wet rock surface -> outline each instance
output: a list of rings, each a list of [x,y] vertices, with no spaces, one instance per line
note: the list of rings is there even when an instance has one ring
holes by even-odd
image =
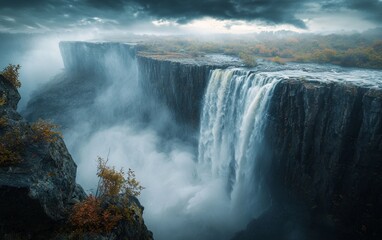
[[[249,224],[246,231],[239,233],[235,239],[300,239],[379,239],[382,235],[380,228],[382,222],[382,89],[365,87],[348,83],[309,81],[298,79],[287,79],[279,82],[274,91],[268,112],[268,124],[266,132],[267,144],[267,153],[264,157],[266,161],[272,162],[268,179],[272,197],[272,207],[261,216]],[[288,221],[303,227],[298,231],[299,237],[293,237],[287,227]],[[298,217],[301,212],[308,217],[302,219]],[[275,228],[264,229],[264,224]],[[328,233],[322,237],[321,233]]]
[[[211,70],[222,66],[221,65],[201,64],[194,64],[186,63],[185,65],[184,59],[161,59],[151,56],[139,56],[137,57],[139,68],[140,82],[143,87],[143,91],[148,95],[152,95],[157,98],[159,104],[165,104],[172,112],[176,120],[186,123],[196,129],[199,125],[202,101],[209,77],[210,71]]]

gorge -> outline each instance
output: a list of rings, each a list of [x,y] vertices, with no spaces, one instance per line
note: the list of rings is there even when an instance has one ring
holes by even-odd
[[[108,156],[111,164],[135,170],[145,189],[140,200],[145,208],[145,220],[155,239],[294,239],[376,239],[381,236],[382,164],[382,71],[339,68],[332,65],[322,65],[289,63],[284,66],[263,61],[256,67],[247,70],[238,59],[225,56],[211,55],[197,57],[156,54],[140,51],[137,44],[102,42],[61,42],[60,47],[65,69],[47,84],[35,92],[22,114],[30,121],[45,118],[62,125],[66,144],[78,166],[78,181],[89,193],[96,186],[96,156]]]

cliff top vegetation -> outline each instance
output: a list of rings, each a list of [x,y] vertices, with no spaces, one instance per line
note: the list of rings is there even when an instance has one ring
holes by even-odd
[[[58,138],[62,136],[59,130],[59,126],[45,120],[40,119],[32,124],[17,124],[7,112],[9,111],[2,111],[0,114],[0,167],[4,167],[14,165],[22,162],[24,153],[29,146],[42,143],[52,143],[58,140]],[[19,88],[21,85],[19,78],[19,70],[21,66],[17,64],[18,65],[9,64],[0,74],[3,76],[2,81],[9,81],[15,88]],[[0,99],[0,107],[5,109],[10,108],[10,102],[14,101],[14,98],[12,101],[12,94],[9,94],[9,87],[5,87],[1,92]]]
[[[0,73],[2,75],[16,88],[20,88],[21,87],[21,83],[19,79],[19,69],[22,67],[18,64],[16,65],[10,64],[8,66],[3,69]]]
[[[347,67],[358,67],[365,68],[382,69],[382,30],[364,32],[363,34],[357,33],[346,35],[335,34],[327,35],[284,33],[267,33],[250,35],[228,36],[223,36],[220,38],[202,38],[196,39],[193,37],[169,37],[153,38],[143,43],[140,47],[140,51],[156,54],[183,53],[189,54],[190,56],[208,54],[224,54],[239,57],[249,66],[255,65],[254,59],[260,58],[265,59],[279,63],[292,62],[329,63]]]

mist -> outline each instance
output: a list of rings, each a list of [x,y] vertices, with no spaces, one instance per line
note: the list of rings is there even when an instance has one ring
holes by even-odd
[[[81,40],[92,38],[93,34],[89,33],[56,33],[42,34],[16,33],[14,34],[0,33],[1,42],[0,49],[0,64],[1,70],[9,64],[20,64],[21,68],[19,72],[22,85],[20,89],[20,93],[22,97],[18,106],[20,110],[23,110],[30,99],[32,93],[39,89],[45,84],[52,80],[57,73],[61,72],[64,67],[59,48],[59,42],[66,39]]]
[[[122,54],[117,48],[106,51],[102,56],[95,55],[94,63],[88,63],[82,58],[82,64],[95,64],[97,68],[91,69],[92,73],[86,71],[80,74],[79,82],[84,85],[96,83],[97,93],[89,106],[82,106],[80,99],[62,99],[63,102],[74,102],[69,112],[72,120],[62,128],[65,142],[77,165],[77,180],[88,194],[94,193],[98,183],[97,172],[97,157],[107,158],[109,166],[126,169],[134,169],[137,178],[145,188],[139,199],[145,208],[144,218],[148,228],[154,232],[156,239],[228,239],[245,225],[252,215],[238,211],[231,202],[230,196],[226,190],[226,182],[220,176],[210,176],[209,169],[198,165],[198,146],[199,130],[185,131],[184,124],[177,122],[172,113],[164,104],[159,103],[153,96],[147,95],[140,85],[136,59],[131,56]],[[53,38],[49,44],[34,45],[32,50],[26,52],[22,59],[27,59],[38,55],[35,70],[41,69],[53,59],[58,63],[56,68],[49,69],[48,74],[38,82],[33,82],[42,75],[32,73],[23,86],[22,96],[44,95],[47,88],[71,79],[73,69],[62,69],[63,65],[58,47],[57,38]],[[42,50],[45,46],[52,46],[52,49]],[[35,65],[29,64],[27,70]],[[79,86],[73,85],[73,89]]]

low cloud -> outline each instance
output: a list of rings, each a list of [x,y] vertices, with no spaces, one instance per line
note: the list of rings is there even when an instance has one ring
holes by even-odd
[[[360,17],[376,24],[382,23],[382,1],[378,0],[322,0],[318,1],[308,0],[270,0],[266,1],[260,0],[198,0],[190,1],[168,0],[117,0],[113,1],[93,0],[20,0],[18,1],[4,1],[0,3],[0,15],[5,17],[0,18],[0,31],[15,32],[41,32],[74,29],[81,29],[89,26],[107,29],[111,28],[122,29],[127,29],[137,24],[150,23],[157,21],[169,21],[184,24],[203,18],[213,18],[219,20],[225,20],[255,22],[260,22],[270,25],[283,25],[288,24],[303,29],[308,28],[300,16],[304,16],[304,19],[341,11],[351,10],[355,23]]]

